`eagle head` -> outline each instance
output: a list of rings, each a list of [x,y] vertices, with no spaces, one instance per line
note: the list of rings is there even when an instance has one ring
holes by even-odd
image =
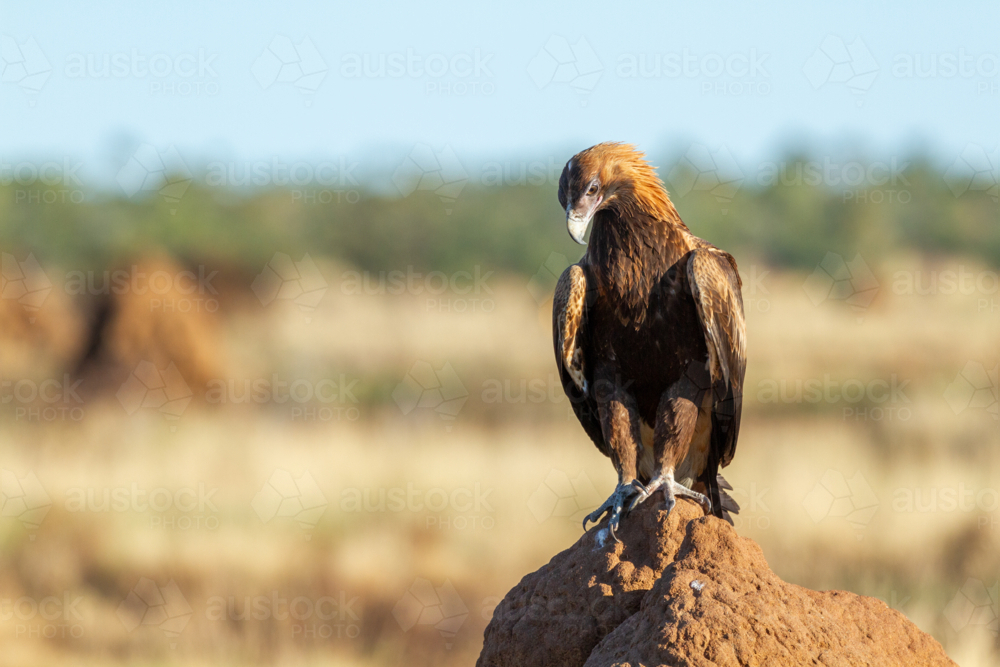
[[[674,210],[662,183],[641,152],[633,145],[616,142],[605,142],[591,147],[573,156],[565,166],[559,179],[558,196],[560,205],[566,213],[567,226],[570,236],[578,243],[586,245],[584,238],[588,227],[600,211],[611,211],[627,221],[644,214],[662,220],[669,219]]]

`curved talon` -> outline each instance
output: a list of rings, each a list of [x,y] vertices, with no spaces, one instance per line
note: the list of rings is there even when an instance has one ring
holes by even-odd
[[[626,484],[619,484],[609,498],[599,507],[583,519],[583,530],[587,530],[588,523],[599,523],[607,514],[609,518],[608,523],[609,531],[615,542],[621,542],[617,537],[616,532],[623,514],[623,509],[631,496],[645,492],[645,487],[635,479]]]
[[[607,513],[611,512],[613,508],[613,502],[614,496],[612,496],[593,512],[585,517],[583,520],[583,530],[586,531],[588,523],[599,523]]]
[[[586,533],[587,528],[587,524],[591,522],[595,523],[599,523],[606,513],[611,510],[604,504],[592,513],[583,518],[583,529]]]
[[[649,495],[649,491],[646,485],[642,484],[638,479],[632,479],[631,485],[641,493]]]
[[[631,513],[636,507],[647,499],[651,495],[648,491],[644,490],[634,498],[628,510]]]
[[[633,511],[637,506],[646,500],[662,486],[663,482],[662,478],[657,477],[649,481],[649,485],[641,485],[641,490],[639,494],[632,502],[629,508],[629,512]]]

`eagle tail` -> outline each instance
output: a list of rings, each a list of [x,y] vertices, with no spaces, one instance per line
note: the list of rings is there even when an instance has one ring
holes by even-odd
[[[731,514],[737,514],[740,509],[738,504],[725,490],[734,490],[729,482],[723,478],[721,474],[715,473],[714,478],[710,478],[706,484],[714,515],[727,521],[732,525],[734,524]]]

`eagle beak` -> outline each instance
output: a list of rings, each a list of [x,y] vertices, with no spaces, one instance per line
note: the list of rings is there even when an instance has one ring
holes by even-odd
[[[594,204],[582,213],[571,206],[567,206],[566,210],[567,216],[567,228],[570,235],[579,245],[586,245],[585,234],[593,218],[595,212],[603,198],[599,197],[595,200]]]

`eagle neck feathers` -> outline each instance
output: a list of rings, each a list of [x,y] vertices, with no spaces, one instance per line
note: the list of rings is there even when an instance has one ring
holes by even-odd
[[[597,214],[587,255],[588,263],[592,268],[597,284],[598,292],[611,306],[619,319],[624,325],[638,328],[645,320],[651,294],[663,275],[686,253],[694,247],[696,239],[681,221],[671,206],[669,211],[631,211],[627,216],[617,209],[609,208]]]

